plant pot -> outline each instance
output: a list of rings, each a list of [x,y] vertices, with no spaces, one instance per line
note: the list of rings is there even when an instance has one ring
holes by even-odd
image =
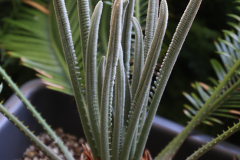
[[[28,82],[22,86],[21,90],[37,109],[51,126],[54,128],[62,127],[66,133],[69,133],[80,137],[84,137],[83,131],[81,127],[80,119],[78,113],[73,97],[61,93],[46,89],[44,84],[38,79]],[[30,141],[10,122],[2,115],[0,113],[0,160],[14,160],[20,158],[25,150],[30,145]],[[147,143],[147,147],[150,151],[154,158],[170,141],[174,137],[183,130],[183,126],[163,118],[156,116],[153,123],[149,138]],[[33,131],[38,134],[44,131],[42,129],[34,118],[17,97],[13,95],[5,102],[5,107],[9,107],[9,111],[14,112],[14,116],[18,116],[21,121]],[[204,160],[232,160],[234,155],[240,155],[240,148],[229,143],[223,142],[199,159]],[[175,158],[177,160],[183,160],[203,144],[212,139],[212,137],[194,132],[191,135],[183,144]]]

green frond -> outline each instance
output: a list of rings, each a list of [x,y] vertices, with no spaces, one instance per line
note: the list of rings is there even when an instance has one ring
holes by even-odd
[[[156,113],[156,102],[158,106],[158,104],[162,96],[165,87],[169,77],[183,44],[186,37],[190,29],[194,19],[197,13],[202,1],[200,0],[190,0],[186,9],[181,19],[174,35],[171,43],[168,50],[158,74],[158,78],[159,78],[156,83],[155,82],[153,88],[156,88],[155,94],[152,101],[144,126],[143,130],[145,130],[145,125],[147,121],[149,123],[153,121],[153,118]],[[179,148],[183,142],[182,140],[186,138],[190,132],[186,130],[191,129],[192,129],[191,123],[175,138],[167,145],[155,159],[158,160],[162,160],[169,159],[174,156]],[[151,130],[150,129],[147,124],[146,126],[147,130]],[[145,136],[143,131],[142,133],[144,138],[146,138],[146,134]],[[143,146],[141,146],[141,151],[143,151]],[[172,58],[168,58],[168,56],[170,57]],[[140,139],[142,139],[141,136]]]
[[[10,51],[10,56],[20,58],[23,64],[24,65],[37,71],[41,77],[44,77],[43,81],[47,84],[49,88],[63,92],[72,95],[73,93],[65,60],[63,54],[61,44],[57,27],[55,15],[53,7],[52,2],[44,4],[44,6],[49,6],[49,15],[46,14],[40,11],[25,5],[21,5],[18,19],[14,20],[6,20],[6,24],[7,23],[11,24],[12,28],[7,30],[6,34],[1,38],[0,42],[5,49]],[[81,52],[78,23],[76,20],[77,18],[76,1],[70,0],[66,2],[66,6],[69,12],[70,22],[72,27],[71,29],[73,34],[74,46],[77,52]],[[80,53],[77,58],[79,65],[80,70],[84,70],[83,69],[82,57]],[[81,72],[81,76],[83,79],[83,72]]]
[[[59,158],[55,153],[54,154],[50,148],[49,148],[40,140],[25,126],[24,125],[21,121],[16,118],[13,114],[9,112],[7,108],[5,108],[0,102],[0,112],[9,119],[9,121],[15,125],[28,139],[32,142],[46,155],[53,160],[61,160],[60,156]]]
[[[135,33],[135,37],[134,62],[133,67],[132,84],[131,88],[132,90],[132,98],[134,97],[137,90],[137,89],[142,72],[144,65],[144,44],[142,30],[140,25],[138,21],[135,17],[132,18],[132,22],[134,29]],[[135,132],[135,136],[133,140],[131,150],[130,158],[131,160],[135,152],[138,131],[138,127],[137,130]]]
[[[143,37],[141,27],[139,23],[135,17],[134,16],[132,20],[135,32],[135,40],[136,38],[135,45],[134,62],[133,74],[132,83],[132,94],[133,98],[135,95],[136,89],[137,91],[137,86],[138,86],[141,75],[144,65],[144,57],[143,46],[144,48]]]
[[[113,133],[112,152],[112,159],[117,160],[119,159],[120,150],[122,149],[122,142],[123,140],[121,134],[122,136],[123,123],[122,119],[124,118],[123,115],[124,111],[125,99],[125,71],[123,61],[123,56],[122,49],[120,49],[119,58],[118,63],[116,76],[115,93],[115,108],[114,127]]]
[[[124,127],[127,129],[129,122],[129,120],[128,122],[129,118],[130,114],[129,116],[132,106],[132,95],[130,83],[126,72],[125,78],[126,88],[125,92],[126,90],[125,97],[125,101],[124,116]]]
[[[146,60],[147,55],[149,51],[150,47],[154,34],[156,28],[156,24],[155,23],[157,22],[158,16],[158,9],[154,9],[157,8],[158,8],[159,4],[158,0],[149,0],[148,4],[147,15],[145,31],[145,35],[144,44],[145,44],[144,49],[144,60]]]
[[[238,15],[232,14],[228,14],[228,16],[234,18],[235,20],[240,21],[240,17]]]
[[[20,90],[17,86],[7,74],[2,68],[1,66],[0,69],[0,74],[5,82],[6,82],[16,95],[22,102],[26,107],[34,116],[34,117],[38,122],[44,129],[51,138],[52,140],[56,141],[56,144],[57,146],[64,155],[64,156],[70,160],[73,160],[73,158],[68,150],[64,145],[62,141],[59,139],[55,133],[51,128],[45,121],[43,118],[37,111],[32,104],[28,101]],[[28,132],[27,130],[26,132]]]
[[[122,21],[122,22],[124,26],[124,21],[126,12],[129,2],[129,0],[125,0],[123,3],[123,13],[122,18],[123,16]]]
[[[197,97],[194,98],[192,93],[192,95],[191,95],[185,92],[183,92],[183,94],[190,102],[194,107],[194,108],[199,109],[201,108],[201,104],[199,104],[199,101],[201,103],[201,100]],[[188,106],[187,109],[189,108]]]
[[[87,43],[85,59],[86,58],[85,78],[86,90],[86,100],[88,107],[88,112],[92,114],[89,114],[90,126],[91,126],[95,142],[97,146],[97,149],[100,150],[100,140],[99,121],[100,117],[99,112],[98,102],[97,91],[97,51],[98,33],[103,6],[103,2],[99,0],[99,2],[96,6],[92,15],[90,29]]]
[[[222,124],[221,120],[218,118],[223,117],[228,118],[232,118],[236,119],[238,117],[239,113],[240,112],[235,109],[240,109],[240,101],[238,101],[240,97],[240,92],[238,91],[239,85],[239,81],[235,82],[237,83],[231,84],[228,89],[223,89],[222,94],[221,96],[218,96],[221,103],[213,103],[213,106],[217,105],[219,107],[215,108],[217,109],[205,118],[209,120],[210,121],[215,122],[221,124]],[[186,93],[184,93],[184,95],[191,103],[194,107],[193,109],[191,106],[185,104],[184,107],[185,108],[184,112],[187,116],[191,118],[194,117],[199,109],[203,106],[201,102],[201,104],[199,104],[199,101],[206,103],[207,99],[203,99],[200,95],[200,97],[193,93],[190,95]],[[210,88],[211,87],[205,84],[203,85],[205,86],[201,86],[199,85],[203,83],[196,82],[195,84],[196,84],[202,89],[200,90],[205,90]],[[198,90],[197,90],[199,95],[202,93]],[[201,121],[206,124],[204,119]],[[212,126],[212,122],[207,124],[211,124]],[[209,97],[211,94],[208,93]],[[224,94],[224,98],[223,96]]]
[[[148,89],[151,82],[152,73],[153,73],[157,60],[158,56],[159,56],[162,44],[166,29],[168,17],[168,9],[167,4],[165,0],[161,1],[160,10],[160,17],[158,21],[158,24],[153,41],[142,72],[141,77],[139,81],[139,85],[137,89],[137,91],[134,97],[132,110],[130,111],[129,124],[125,139],[123,146],[123,149],[121,155],[121,160],[123,160],[128,159],[129,155],[130,148],[134,137],[134,133],[135,133],[137,127],[136,124],[138,124],[140,115],[141,115],[142,109],[148,93],[148,92],[145,91]],[[140,152],[136,150],[135,154],[136,153],[142,153],[140,150]]]
[[[122,45],[123,53],[124,63],[125,69],[127,73],[128,76],[129,74],[130,65],[129,67],[130,58],[131,41],[132,24],[132,20],[131,20],[133,16],[135,3],[135,0],[130,0],[128,6],[127,6],[124,20],[123,24],[122,39]]]
[[[214,70],[215,70],[215,72],[217,75],[219,81],[221,81],[225,78],[224,77],[227,73],[225,69],[223,67],[220,62],[214,59],[212,59],[211,62],[212,65]]]
[[[232,31],[224,30],[225,39],[219,39],[215,44],[217,51],[222,61],[222,63],[215,59],[211,59],[211,63],[216,74],[219,82],[212,77],[210,81],[214,82],[214,85],[218,85],[225,77],[228,72],[238,60],[240,56],[239,47],[240,39],[239,35],[239,31],[237,29],[240,25],[235,24],[231,23],[231,24],[237,31]],[[240,108],[240,103],[239,99],[240,95],[239,87],[239,69],[238,69],[222,90],[222,91],[218,96],[213,104],[218,106],[212,113],[202,120],[203,123],[212,125],[214,123],[222,123],[219,118],[223,117],[236,119],[238,117]],[[192,118],[196,113],[203,105],[199,105],[199,101],[203,102],[205,103],[209,97],[213,93],[215,89],[210,85],[204,84],[200,82],[194,82],[193,88],[198,91],[198,95],[194,94],[190,95],[184,92],[184,95],[190,102],[195,108],[189,107],[184,106],[185,108],[184,112],[187,116]],[[221,101],[221,103],[217,103],[217,101]],[[206,123],[206,119],[207,121],[209,123]]]
[[[99,106],[101,105],[101,101],[102,87],[104,79],[104,75],[106,60],[105,56],[103,56],[100,61],[99,63],[98,70],[98,82],[97,80],[98,85],[97,83],[98,89],[98,100]]]
[[[88,38],[90,27],[90,16],[89,1],[87,0],[77,0],[78,16],[79,21],[80,35],[81,44],[82,58],[84,65],[83,69],[87,68],[85,67],[87,63],[86,59],[87,55],[87,50],[86,52]]]
[[[108,50],[107,54],[105,72],[101,99],[100,114],[100,128],[101,136],[100,141],[101,139],[101,158],[105,160],[110,160],[109,145],[108,132],[109,114],[112,114],[108,111],[113,108],[112,107],[113,90],[117,64],[119,55],[119,51],[121,47],[122,22],[122,13],[123,1],[121,0],[116,0],[114,3],[111,20],[110,29],[110,34],[108,46]]]
[[[232,135],[236,132],[240,130],[240,121],[238,124],[234,124],[234,126],[230,128],[229,126],[227,131],[223,131],[223,133],[216,138],[214,139],[210,142],[209,142],[202,147],[196,151],[189,157],[188,156],[187,160],[196,160],[207,152],[215,146],[226,139]]]
[[[67,11],[65,5],[64,0],[55,0],[53,1],[55,13],[57,18],[57,22],[59,30],[59,33],[61,38],[62,46],[65,58],[70,76],[71,82],[75,97],[75,99],[78,109],[85,134],[87,140],[93,154],[94,158],[97,158],[99,154],[97,149],[94,147],[97,147],[96,140],[92,139],[93,135],[91,128],[89,125],[89,114],[91,114],[87,112],[86,104],[85,103],[85,99],[82,87],[80,83],[81,81],[79,69],[77,59],[74,48],[73,39],[72,34],[71,36],[70,23],[68,18]]]

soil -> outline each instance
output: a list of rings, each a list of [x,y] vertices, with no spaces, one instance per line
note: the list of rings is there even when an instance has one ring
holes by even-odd
[[[63,142],[73,156],[76,160],[80,160],[80,157],[83,150],[82,145],[86,141],[82,138],[78,138],[75,136],[68,134],[64,133],[63,129],[59,128],[55,130],[58,137],[62,139]],[[50,159],[46,157],[43,152],[42,152],[34,145],[30,145],[29,148],[27,148],[22,157],[20,160],[48,160]],[[65,160],[64,156],[61,153],[49,136],[45,133],[43,133],[39,135],[39,139],[50,148],[55,153],[62,159]]]

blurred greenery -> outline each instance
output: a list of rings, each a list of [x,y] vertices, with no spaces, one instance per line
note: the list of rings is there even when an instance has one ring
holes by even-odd
[[[8,52],[0,45],[0,62],[3,67],[9,74],[15,82],[19,85],[21,85],[27,81],[36,78],[35,73],[34,71],[25,67],[21,65],[20,66],[20,61],[19,59],[11,58],[6,54]],[[18,17],[19,9],[20,8],[22,4],[20,0],[0,0],[0,38],[5,34],[7,29],[9,28],[9,24],[4,22],[7,17],[8,18],[15,19]],[[6,86],[8,85],[4,85],[3,92],[4,93],[0,95],[0,99],[7,99],[12,93],[12,91]],[[2,82],[2,80],[0,77],[0,82]]]
[[[192,91],[190,83],[197,81],[207,82],[207,78],[210,76],[216,77],[212,67],[210,64],[210,58],[219,58],[217,54],[214,53],[216,49],[215,48],[213,42],[216,39],[221,36],[221,29],[230,29],[226,22],[230,21],[231,19],[227,17],[227,13],[235,13],[234,8],[233,1],[217,0],[205,1],[203,0],[202,5],[184,44],[169,81],[159,108],[158,114],[171,119],[180,123],[185,124],[188,119],[183,113],[183,104],[187,102],[187,101],[182,94],[182,91]],[[165,44],[169,44],[169,43],[181,16],[189,0],[181,0],[181,2],[173,0],[169,0],[168,3],[169,3],[170,17],[168,25],[168,32],[171,34],[165,40]]]
[[[188,102],[182,94],[182,91],[191,92],[192,90],[190,83],[197,81],[207,82],[207,77],[212,76],[216,76],[210,64],[210,58],[220,58],[214,53],[216,49],[214,46],[213,41],[220,37],[222,29],[230,29],[226,22],[232,21],[227,16],[228,13],[236,13],[235,6],[232,0],[210,0],[212,1],[203,0],[202,5],[184,44],[169,81],[159,108],[158,114],[177,122],[185,125],[189,119],[183,114],[183,104]],[[6,52],[0,43],[1,63],[14,80],[16,82],[20,85],[24,82],[36,77],[34,71],[20,65],[19,60],[10,58],[6,55]],[[169,18],[167,35],[164,41],[165,50],[171,40],[172,36],[189,0],[167,0],[169,7],[170,16]],[[22,5],[26,5],[21,2],[21,0],[0,0],[0,37],[8,32],[5,32],[10,28],[5,21],[6,18],[17,19],[18,17],[19,9]],[[109,19],[105,18],[101,24],[100,32],[106,32],[106,27],[109,23]],[[7,98],[12,93],[4,87],[4,95],[0,95],[0,99]],[[104,9],[103,15],[107,15],[110,10],[110,7]],[[210,126],[203,126],[199,129],[207,130],[209,131]],[[102,42],[104,43],[108,36],[100,36]],[[103,51],[106,50],[106,43],[99,47],[101,47]],[[215,131],[219,130],[223,127],[219,127],[210,133],[215,135]],[[48,0],[40,0],[44,2],[48,2]]]
[[[184,44],[171,76],[159,107],[158,114],[181,124],[186,125],[186,122],[190,120],[183,112],[183,104],[189,103],[187,99],[182,95],[182,91],[192,92],[193,90],[190,84],[196,81],[204,82],[205,84],[210,82],[206,79],[211,76],[212,77],[217,78],[210,63],[210,59],[214,58],[219,60],[219,56],[215,52],[216,50],[213,42],[217,40],[218,38],[223,36],[222,31],[224,29],[232,29],[227,23],[233,20],[226,15],[230,13],[239,14],[235,8],[233,1],[219,0],[203,1],[201,7],[190,31]],[[171,35],[174,33],[175,29],[180,18],[189,0],[181,0],[181,2],[173,0],[168,0],[170,13],[170,18],[168,26],[168,30]],[[214,124],[214,127],[206,125],[201,125],[196,129],[206,133],[215,136],[228,126],[232,126],[234,120],[226,118],[222,120],[225,122],[223,126],[218,124]],[[240,142],[237,138],[240,134],[238,133],[228,139],[231,143],[239,144]],[[165,44],[169,44],[170,39],[169,37],[165,40]]]

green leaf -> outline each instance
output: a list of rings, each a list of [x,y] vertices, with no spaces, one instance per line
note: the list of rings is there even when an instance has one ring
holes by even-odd
[[[183,94],[192,104],[196,109],[200,109],[200,107],[196,100],[190,95],[188,93],[184,92],[183,92]]]
[[[46,122],[41,115],[37,111],[35,108],[23,94],[18,87],[7,74],[2,68],[0,65],[0,74],[5,82],[6,82],[16,95],[22,102],[26,107],[32,114],[37,121],[43,128],[45,130],[52,140],[56,141],[56,145],[67,159],[72,160],[74,159],[66,147],[51,128]],[[21,124],[17,125],[21,128],[23,128],[24,133],[25,133],[32,138],[33,135],[29,134],[29,130],[24,129],[24,125],[23,127]],[[11,117],[9,118],[15,119],[7,114],[9,113],[6,113],[8,118]],[[0,109],[3,110],[4,112],[4,109]],[[18,123],[17,121],[16,123]],[[36,137],[35,139],[37,139]]]
[[[236,114],[239,115],[239,111],[234,109],[240,108],[239,93],[238,88],[240,84],[239,79],[240,75],[239,74],[239,69],[237,69],[234,75],[229,80],[222,90],[222,92],[217,96],[215,102],[212,104],[219,106],[214,110],[212,110],[212,114],[208,115],[205,119],[211,119],[212,122],[221,123],[221,121],[217,118],[211,117],[215,115],[219,117],[232,118],[237,118]],[[217,53],[220,53],[221,60],[225,67],[217,60],[213,59],[212,58],[211,63],[220,82],[224,79],[226,75],[228,70],[235,64],[237,60],[240,56],[239,47],[239,34],[238,34],[231,30],[231,31],[224,30],[225,39],[218,39],[219,42],[215,42],[216,49],[218,50]],[[202,83],[196,82],[193,86],[198,92],[205,103],[207,99],[204,99],[204,95],[207,95],[203,92],[204,86],[200,84]],[[187,96],[186,96],[189,101],[196,107],[195,103],[197,103],[198,96],[191,99]],[[207,89],[212,91],[207,93],[211,94],[215,89],[209,85],[205,84],[205,88],[209,88]],[[239,24],[230,23],[231,27],[232,25],[239,33]],[[218,86],[220,84],[213,77],[211,80],[214,84],[214,85]],[[189,115],[186,111],[187,115],[189,118]],[[199,110],[198,108],[195,112]]]
[[[122,133],[124,131],[123,128],[123,122],[124,116],[123,118],[124,113],[125,97],[125,72],[123,60],[123,56],[122,49],[120,49],[119,57],[116,75],[115,94],[115,106],[114,126],[113,133],[112,152],[112,159],[117,160],[119,159],[120,150],[122,149],[122,144],[123,140]]]
[[[101,143],[101,158],[105,160],[110,160],[109,145],[108,129],[109,117],[110,112],[108,111],[112,109],[112,105],[113,89],[115,76],[116,72],[116,68],[118,60],[119,55],[119,51],[121,47],[122,22],[122,10],[123,4],[122,0],[116,0],[114,3],[111,20],[110,30],[110,34],[108,48],[106,63],[104,79],[102,91],[101,103],[100,112],[100,127],[101,139],[100,137]]]
[[[126,10],[125,16],[123,24],[122,39],[122,47],[124,56],[124,63],[125,69],[127,73],[127,75],[129,75],[129,71],[130,67],[129,66],[130,56],[131,40],[132,23],[132,19],[134,11],[135,0],[130,0]]]
[[[97,147],[96,141],[92,138],[93,136],[91,128],[89,125],[89,115],[86,110],[85,98],[83,94],[82,88],[80,82],[81,78],[79,77],[80,75],[77,59],[74,48],[73,39],[75,37],[72,37],[70,28],[70,24],[67,13],[65,5],[64,0],[55,0],[53,1],[54,5],[54,8],[57,19],[57,22],[61,39],[62,45],[63,50],[71,80],[71,82],[75,97],[75,100],[77,105],[81,120],[85,135],[92,152],[94,158],[96,159],[99,155],[97,149],[94,147]]]
[[[186,108],[189,112],[190,110],[191,114],[196,115],[194,114],[198,113],[190,106],[186,104],[184,104],[184,108]],[[185,110],[184,109],[184,114],[186,112],[188,117],[193,117],[188,115],[190,114],[190,113]]]
[[[200,0],[191,0],[188,4],[188,5],[180,21],[168,50],[168,54],[166,54],[166,59],[164,57],[163,63],[160,70],[159,71],[159,77],[157,88],[154,96],[147,116],[145,124],[148,120],[148,117],[150,122],[147,123],[153,122],[152,121],[154,116],[157,110],[157,102],[159,103],[160,100],[169,77],[172,69],[175,63],[179,53],[181,49],[185,39],[190,29],[194,19],[197,13],[202,1]],[[180,134],[167,146],[165,148],[155,159],[157,160],[161,160],[170,159],[175,155],[177,150],[178,150],[182,143],[182,140],[186,138],[183,137],[188,135],[188,132],[183,132]],[[172,58],[168,59],[167,57],[169,56]],[[146,129],[150,131],[150,128]],[[145,127],[142,129],[145,130]],[[186,130],[189,128],[188,126]],[[146,135],[143,137],[147,137]]]
[[[97,57],[97,51],[98,33],[100,22],[103,7],[103,3],[104,2],[100,1],[99,2],[96,6],[92,15],[90,29],[87,43],[85,59],[86,58],[85,78],[86,90],[86,103],[87,101],[89,115],[90,125],[92,129],[93,137],[97,146],[98,151],[100,151],[100,138],[99,121],[100,117],[99,112],[98,102],[97,91]]]
[[[132,94],[133,98],[135,95],[136,89],[137,91],[137,86],[138,86],[141,75],[144,65],[144,53],[143,48],[144,44],[143,43],[143,37],[141,27],[139,23],[135,17],[134,18],[133,16],[132,21],[134,27],[135,33],[135,45],[134,62],[133,70],[132,85]]]
[[[144,65],[144,44],[142,31],[141,27],[139,23],[135,17],[132,18],[132,22],[134,29],[135,33],[135,37],[134,62],[133,67],[132,84],[132,98],[134,97],[137,90],[137,89],[142,72]],[[131,160],[134,155],[138,133],[138,127],[137,130],[135,132],[135,136],[132,143],[130,158]],[[146,107],[145,105],[144,107]],[[138,124],[137,126],[139,126]]]
[[[53,8],[52,2],[48,3],[44,3],[44,7],[45,6],[49,5],[49,15],[45,14],[40,11],[25,5],[22,5],[17,19],[15,20],[6,20],[13,28],[7,30],[6,34],[1,38],[0,42],[4,48],[10,51],[10,55],[14,57],[21,58],[23,65],[24,65],[37,71],[39,76],[44,77],[43,82],[47,84],[49,88],[69,94],[73,94],[70,80],[69,75],[66,64],[63,54],[56,21],[55,14]],[[81,52],[79,33],[77,18],[76,1],[70,0],[66,2],[66,6],[69,12],[70,21],[72,28],[73,38],[76,52]],[[79,65],[80,70],[84,69],[83,68],[82,58],[81,53],[77,58]],[[81,72],[81,76],[83,79],[83,72]]]
[[[98,79],[97,84],[98,82],[97,86],[98,84],[98,100],[99,106],[101,105],[101,101],[102,89],[104,78],[105,66],[106,60],[105,56],[103,56],[100,61],[98,68]]]
[[[22,133],[26,135],[26,137],[30,140],[35,144],[36,144],[41,151],[46,155],[53,160],[61,160],[61,158],[59,157],[49,148],[40,140],[25,126],[11,113],[0,103],[0,112],[4,114],[9,120],[10,121],[18,128],[19,128]]]
[[[87,53],[86,49],[88,40],[89,33],[90,27],[90,15],[89,4],[88,0],[77,0],[78,14],[79,26],[80,30],[80,34],[81,48],[84,66],[83,68],[85,69],[87,67],[85,67],[87,63],[86,61]]]
[[[130,114],[129,120],[130,120],[124,143],[123,145],[123,149],[121,155],[121,160],[123,160],[128,159],[129,155],[129,150],[131,146],[131,144],[133,140],[134,134],[136,131],[137,127],[136,125],[138,124],[142,109],[145,103],[146,97],[149,93],[145,91],[149,88],[151,81],[152,74],[154,70],[161,48],[167,25],[168,15],[168,9],[167,4],[165,0],[161,1],[160,10],[160,17],[158,21],[158,24],[149,53],[146,60],[139,83],[136,94],[135,95],[133,101],[133,106],[131,111]],[[141,149],[140,148],[140,152],[137,148],[134,157],[135,158],[139,159],[140,154],[144,152]],[[142,142],[143,138],[139,138]],[[148,132],[147,128],[145,132]],[[145,131],[145,129],[142,130]]]
[[[150,48],[156,27],[156,25],[158,17],[158,11],[159,1],[157,0],[149,0],[148,4],[147,15],[146,23],[145,34],[146,36],[144,40],[144,45],[145,43],[144,50],[144,59],[145,61]],[[147,0],[145,3],[147,4]],[[155,9],[156,8],[158,9]]]
[[[211,63],[214,69],[216,74],[217,74],[218,79],[221,81],[223,80],[225,75],[226,75],[226,71],[225,70],[222,66],[217,60],[213,59],[212,58]]]
[[[232,135],[236,132],[240,130],[240,121],[238,124],[234,124],[234,126],[230,128],[230,126],[226,132],[224,130],[223,133],[219,136],[218,134],[218,137],[214,139],[210,142],[209,142],[205,145],[196,151],[189,157],[188,156],[187,160],[195,160],[202,156],[203,155],[215,146],[226,139]]]

